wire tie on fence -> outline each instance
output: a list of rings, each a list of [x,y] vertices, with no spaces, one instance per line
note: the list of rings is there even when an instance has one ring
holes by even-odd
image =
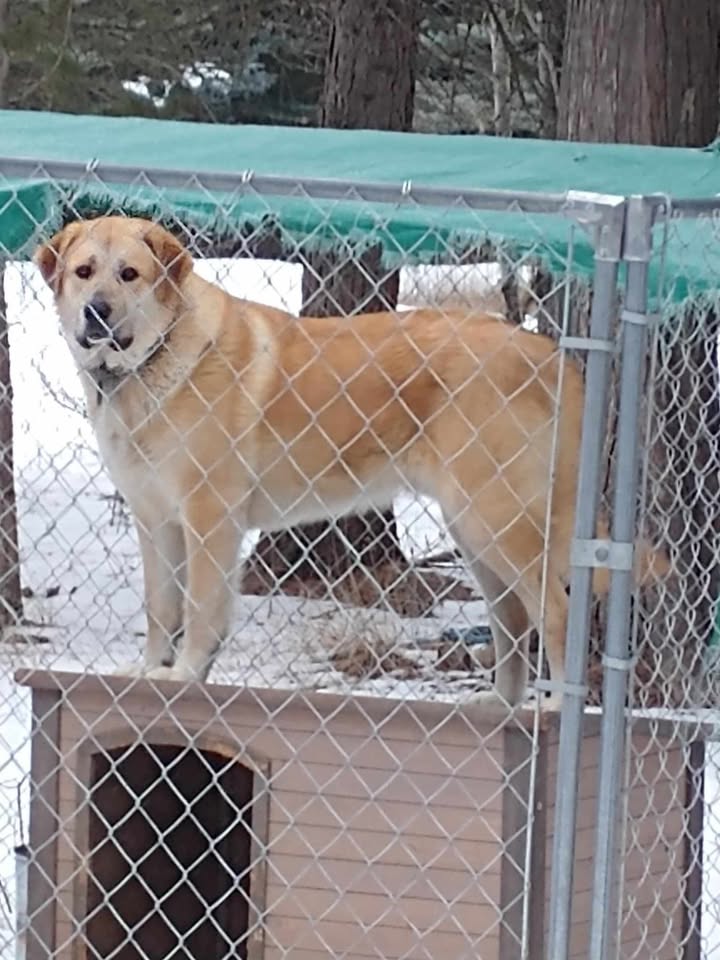
[[[243,170],[240,176],[240,180],[243,185],[249,184],[255,176],[254,170],[250,169],[245,169],[247,170]]]
[[[401,193],[404,197],[410,195],[412,190],[412,179],[407,180],[403,181],[401,189]]]
[[[601,657],[601,661],[604,666],[610,669],[627,672],[631,670],[634,664],[634,658],[621,658],[607,655],[604,652]]]
[[[649,316],[647,313],[634,311],[626,309],[621,310],[621,320],[626,323],[643,326],[647,326],[649,322]]]
[[[589,691],[587,684],[577,684],[564,681],[563,682],[553,681],[549,679],[537,679],[534,685],[537,690],[543,692],[568,694],[572,696],[581,697],[586,697]]]
[[[85,172],[89,175],[93,175],[96,171],[99,164],[99,158],[95,157],[88,162],[85,167]]]
[[[597,351],[609,353],[614,353],[616,349],[615,344],[611,341],[597,338],[573,336],[562,336],[559,340],[559,346],[564,349],[573,349],[591,351]]]

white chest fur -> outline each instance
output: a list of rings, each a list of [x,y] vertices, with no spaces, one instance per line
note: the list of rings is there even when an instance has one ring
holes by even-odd
[[[123,396],[120,403],[120,388],[113,397],[99,396],[95,386],[94,395],[88,398],[91,421],[95,432],[102,460],[113,482],[135,512],[146,514],[151,511],[158,521],[174,518],[177,512],[173,492],[173,485],[162,466],[143,442],[144,430],[153,414],[154,405],[150,397],[143,403],[128,403],[128,396]]]

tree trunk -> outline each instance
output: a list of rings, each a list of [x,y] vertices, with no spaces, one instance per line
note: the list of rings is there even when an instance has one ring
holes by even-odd
[[[501,19],[503,31],[492,15],[489,20],[489,29],[492,71],[493,105],[493,132],[498,136],[510,136],[512,132],[511,101],[511,65],[509,53],[506,47],[504,38],[508,29],[507,18],[503,9],[498,7],[495,15]]]
[[[535,28],[538,44],[537,62],[539,95],[541,107],[540,114],[540,135],[545,138],[555,138],[557,129],[559,88],[563,55],[563,43],[567,5],[566,0],[539,0],[536,11],[530,13],[535,19]]]
[[[557,135],[560,139],[684,146],[704,146],[714,139],[718,130],[719,102],[718,98],[720,5],[714,0],[609,0],[568,0],[568,4]]]
[[[415,0],[336,0],[329,45],[321,120],[323,127],[409,130],[412,122],[418,23]],[[325,587],[340,583],[355,589],[358,574],[365,581],[360,590],[371,603],[393,594],[393,586],[407,564],[401,550],[393,512],[374,513],[344,518],[334,524],[321,522],[262,537],[250,561],[244,589],[254,589],[258,577],[266,582],[274,580],[292,591],[295,581],[318,581]],[[303,315],[329,316],[390,310],[397,304],[399,276],[384,270],[380,245],[361,252],[344,247],[330,253],[303,253]],[[415,605],[402,602],[407,612],[416,613]],[[424,611],[432,598],[424,597],[419,605]]]
[[[321,126],[344,129],[410,130],[412,125],[419,21],[416,0],[336,0],[330,36],[322,106],[320,117]]]
[[[0,628],[5,629],[14,625],[21,619],[23,610],[19,564],[16,503],[14,480],[13,445],[13,396],[10,373],[10,357],[7,318],[7,306],[4,290],[5,262],[0,259],[0,560]]]

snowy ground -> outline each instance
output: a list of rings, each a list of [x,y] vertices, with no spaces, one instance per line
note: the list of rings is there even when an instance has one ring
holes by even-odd
[[[112,487],[98,460],[91,431],[81,415],[82,406],[71,361],[59,338],[49,295],[32,268],[13,266],[6,273],[5,286],[9,309],[16,423],[15,457],[24,585],[34,592],[27,602],[27,615],[35,624],[25,642],[0,643],[0,960],[13,958],[13,847],[26,838],[30,716],[28,693],[12,682],[13,671],[22,666],[102,672],[140,656],[144,627],[141,603],[141,570],[135,537],[124,516],[113,511]],[[445,624],[479,623],[485,615],[481,601],[464,604],[446,602],[433,619],[399,621],[377,613],[340,610],[334,603],[278,597],[237,597],[233,634],[213,672],[213,680],[275,686],[301,685],[324,690],[350,690],[411,698],[457,698],[478,685],[478,678],[437,672],[423,640],[436,639]],[[387,677],[357,685],[332,669],[328,661],[326,637],[340,638],[350,626],[356,632],[359,624],[398,642],[420,667],[417,679]],[[230,291],[297,312],[300,302],[300,267],[248,261],[239,264],[203,263],[205,274],[216,274]],[[719,751],[708,766],[706,790],[711,827],[706,838],[706,858],[711,867],[706,878],[705,957],[720,958],[720,868],[720,849],[711,815],[720,808]],[[404,550],[416,558],[448,545],[432,504],[403,497],[395,505]],[[418,302],[412,287],[428,284],[428,275],[402,277],[409,302]],[[477,279],[463,278],[463,289],[476,294]]]

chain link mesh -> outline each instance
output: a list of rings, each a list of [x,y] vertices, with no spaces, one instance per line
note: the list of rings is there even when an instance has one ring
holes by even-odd
[[[672,250],[672,271],[666,268],[652,320],[646,400],[642,414],[645,439],[642,456],[641,524],[648,536],[665,546],[671,565],[654,582],[643,602],[634,606],[632,701],[637,710],[629,718],[629,748],[625,776],[625,800],[622,811],[624,864],[621,868],[620,909],[616,926],[622,957],[659,956],[720,957],[718,917],[717,830],[716,670],[718,569],[717,563],[718,433],[718,370],[715,271],[710,247],[717,242],[717,223],[712,200],[688,216],[669,207],[658,228],[662,236],[651,267],[661,270],[665,250]],[[644,800],[634,805],[631,798],[638,791]],[[639,742],[634,732],[644,730]]]
[[[4,610],[0,691],[1,960],[18,941],[25,956],[182,957],[542,957],[548,911],[558,740],[556,715],[538,710],[552,617],[565,604],[569,539],[554,554],[550,519],[574,505],[574,488],[559,489],[557,396],[583,367],[584,353],[569,348],[537,359],[542,338],[586,336],[591,286],[572,273],[577,231],[568,217],[562,256],[545,238],[543,217],[509,204],[535,239],[521,250],[495,233],[482,211],[461,201],[433,211],[431,227],[410,194],[402,199],[416,241],[403,247],[392,225],[399,208],[366,203],[361,184],[342,198],[324,202],[303,184],[286,185],[296,210],[311,210],[313,227],[305,232],[281,223],[266,195],[250,183],[219,196],[198,174],[169,194],[147,174],[121,190],[90,169],[79,184],[52,183],[61,198],[51,222],[38,215],[31,190],[48,180],[40,164],[29,182],[8,184],[37,244],[49,242],[59,227],[91,219],[84,258],[57,247],[66,299],[87,279],[93,296],[64,312],[54,266],[47,286],[37,268],[1,237],[6,409],[13,429],[0,412]],[[677,957],[697,942],[701,914],[712,927],[712,749],[685,722],[652,713],[653,708],[712,707],[711,683],[694,663],[706,663],[708,627],[714,620],[712,435],[717,394],[714,313],[694,306],[655,338],[647,418],[649,463],[642,519],[649,540],[671,552],[672,574],[655,577],[636,599],[637,668],[633,704],[644,713],[631,725],[623,813],[625,859],[613,897],[622,957]],[[168,259],[158,245],[175,238],[194,258],[194,273],[242,300],[264,307],[226,306],[209,313],[236,336],[252,311],[256,347],[274,372],[279,349],[300,356],[283,387],[292,400],[281,418],[268,415],[275,396],[258,403],[247,357],[224,354],[211,333],[198,346],[225,387],[212,397],[197,380],[187,402],[196,413],[180,419],[171,410],[176,382],[166,392],[145,389],[146,359],[161,352],[183,384],[192,372],[185,347],[162,321],[163,306],[181,294],[180,248]],[[88,323],[108,321],[94,276],[115,256],[113,290],[147,280],[122,231],[103,235],[102,217],[143,215],[167,233],[154,234],[146,300],[133,301],[145,349],[130,372],[116,361],[133,347],[115,339],[86,399],[55,315],[61,310],[66,339],[88,338]],[[258,512],[284,522],[238,532],[241,567],[230,552],[220,565],[224,588],[231,588],[231,621],[212,635],[212,605],[217,597],[193,591],[193,554],[207,554],[241,515],[218,489],[223,465],[207,451],[228,440],[255,488],[280,498]],[[123,456],[135,456],[150,506],[143,518],[111,479],[87,407],[97,422],[130,386],[146,405],[137,432],[151,424],[167,439],[161,458],[134,440]],[[600,743],[595,714],[590,710],[581,758],[571,956],[584,956],[592,907],[594,801]],[[206,451],[183,481],[189,499],[199,484],[213,493],[190,530],[186,560],[173,560],[172,534],[155,521],[180,450]],[[194,614],[210,649],[219,644],[208,682],[183,685],[165,679],[179,650],[181,657]],[[146,621],[143,540],[166,561],[155,592],[186,598],[183,623]],[[486,478],[473,493],[484,505],[510,502],[496,528],[472,540],[475,502],[458,497],[456,463],[469,454]],[[430,309],[422,328],[441,330],[429,349],[399,338],[383,311]],[[473,324],[511,332],[480,356],[462,340],[454,361],[460,374],[438,364]],[[518,672],[528,709],[509,709],[507,689],[495,685],[505,659],[524,661]],[[599,666],[605,601],[593,617],[589,704],[602,703]],[[549,413],[540,425],[515,401],[529,386],[540,384]],[[122,676],[150,643],[163,646],[149,681]],[[332,347],[321,350],[299,346],[297,315],[320,318],[314,328]],[[413,458],[413,444],[424,438],[423,464],[435,462],[437,495]],[[355,211],[357,231],[338,231],[334,203]],[[260,432],[273,455],[258,468],[249,440]],[[484,440],[493,416],[508,444],[491,450]],[[486,410],[464,398],[480,375]],[[684,660],[667,639],[693,635]],[[416,358],[400,377],[393,351]],[[322,473],[343,475],[342,499]],[[369,464],[353,448],[365,442],[373,453]],[[463,208],[463,231],[452,231],[453,216]],[[712,928],[703,926],[707,955],[712,956]],[[516,487],[511,465],[517,459],[524,485]],[[413,379],[433,371],[413,395]],[[514,385],[507,370],[526,371]]]

